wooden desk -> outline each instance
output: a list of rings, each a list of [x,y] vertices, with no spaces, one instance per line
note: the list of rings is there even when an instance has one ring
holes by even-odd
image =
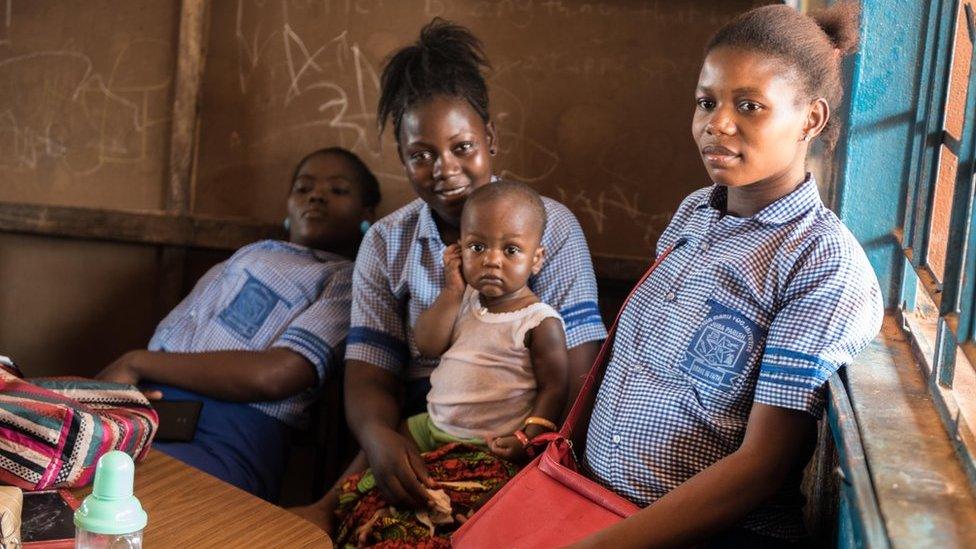
[[[135,467],[135,492],[148,516],[148,524],[144,536],[144,546],[148,549],[169,547],[234,548],[240,547],[331,548],[332,543],[324,532],[310,523],[280,508],[157,451],[151,451],[145,460]],[[79,501],[91,492],[91,486],[72,491]]]

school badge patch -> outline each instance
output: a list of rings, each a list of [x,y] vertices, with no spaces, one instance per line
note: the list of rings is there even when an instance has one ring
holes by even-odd
[[[221,324],[247,340],[253,338],[281,298],[270,287],[248,273],[249,278],[230,304],[221,312],[218,318]]]
[[[693,336],[678,366],[691,376],[700,381],[723,392],[728,392],[739,385],[745,373],[744,369],[764,334],[759,325],[739,312],[709,298],[705,303],[710,307],[707,316]]]

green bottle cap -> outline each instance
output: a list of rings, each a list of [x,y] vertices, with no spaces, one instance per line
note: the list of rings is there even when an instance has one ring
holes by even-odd
[[[97,463],[93,490],[74,514],[75,527],[98,534],[117,535],[130,533],[143,529],[147,523],[147,515],[143,510],[139,501],[133,494],[134,466],[132,458],[126,453],[119,451],[111,451],[102,456]]]

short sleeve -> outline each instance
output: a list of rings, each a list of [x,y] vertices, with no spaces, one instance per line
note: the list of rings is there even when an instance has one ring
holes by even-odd
[[[545,239],[546,261],[540,273],[529,284],[542,301],[550,305],[561,315],[565,325],[567,348],[572,348],[587,342],[604,340],[607,336],[598,305],[596,282],[591,258],[583,231],[573,214],[562,204],[546,199],[548,219]]]
[[[763,404],[805,411],[817,417],[822,414],[826,381],[841,367],[849,364],[879,332],[883,316],[883,307],[878,282],[863,252],[852,236],[831,235],[818,238],[796,266],[783,294],[781,305],[771,323],[761,364],[754,400]]]
[[[387,256],[386,243],[378,226],[374,226],[366,234],[360,247],[353,274],[351,323],[346,350],[346,360],[356,360],[372,364],[399,375],[408,363],[409,357],[405,322],[406,314],[403,306],[392,292],[386,260]]]
[[[189,294],[163,318],[157,327],[147,347],[151,351],[164,351],[174,337],[172,326],[186,317],[191,309],[202,299],[210,285],[222,275],[227,265],[227,260],[213,266],[199,279]],[[185,334],[178,332],[175,336],[179,341]]]
[[[545,319],[552,318],[558,319],[565,334],[565,324],[556,310],[544,303],[540,303],[533,306],[531,313],[525,316],[519,324],[515,332],[515,336],[514,340],[517,346],[523,346],[525,339],[527,333],[540,325]]]
[[[348,333],[351,302],[351,266],[335,271],[324,285],[317,299],[304,311],[294,319],[271,346],[281,348],[287,348],[303,356],[315,367],[320,387],[341,365],[341,350]]]

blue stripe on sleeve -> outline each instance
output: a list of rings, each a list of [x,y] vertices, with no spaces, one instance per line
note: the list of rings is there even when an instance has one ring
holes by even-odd
[[[326,369],[326,365],[324,357],[308,344],[301,340],[296,338],[283,336],[279,341],[285,343],[298,347],[310,354],[312,356],[308,358],[313,362],[318,372],[320,368],[324,375]]]
[[[761,372],[775,374],[779,374],[807,378],[820,382],[826,381],[832,374],[832,372],[817,368],[811,368],[780,366],[774,365],[768,362],[761,363]]]
[[[796,359],[812,363],[832,372],[837,370],[839,366],[815,356],[800,352],[782,348],[766,347],[764,354],[768,356],[777,356]]]
[[[405,364],[409,355],[408,345],[400,340],[384,332],[371,328],[360,326],[350,328],[347,340],[347,347],[357,344],[376,347],[380,348],[392,354]]]
[[[821,387],[823,384],[810,380],[805,380],[785,379],[777,377],[772,377],[764,372],[760,372],[759,379],[763,382],[776,385],[794,387],[803,389],[807,391]]]
[[[560,312],[567,330],[583,325],[592,323],[595,324],[602,324],[602,318],[597,303],[592,301],[585,301],[567,308]]]
[[[333,349],[320,338],[313,333],[301,328],[291,327],[286,330],[282,336],[283,340],[290,341],[302,346],[307,349],[316,356],[324,367],[330,364],[334,353]]]
[[[584,301],[568,307],[559,312],[564,318],[583,312],[599,311],[597,303],[593,301]]]

